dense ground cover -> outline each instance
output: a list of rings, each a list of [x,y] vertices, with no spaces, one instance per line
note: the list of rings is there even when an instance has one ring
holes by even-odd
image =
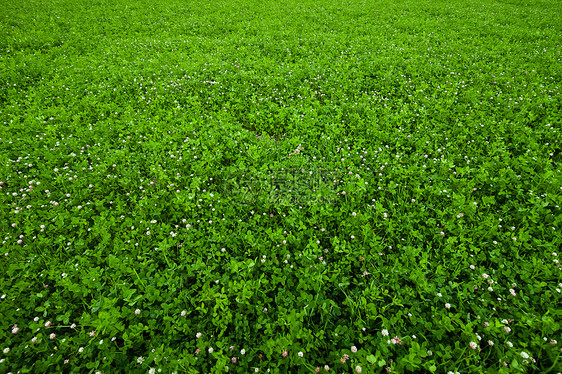
[[[275,372],[462,372],[555,372],[561,370],[562,272],[557,253],[561,245],[561,75],[562,5],[556,1],[335,1],[62,1],[0,0],[0,239],[0,372]]]

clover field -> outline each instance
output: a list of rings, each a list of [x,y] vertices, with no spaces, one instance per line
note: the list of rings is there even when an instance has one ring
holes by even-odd
[[[562,2],[541,0],[270,1],[91,0],[0,1],[0,373],[314,373],[434,372],[439,373],[554,373],[562,371],[562,234],[562,144]]]

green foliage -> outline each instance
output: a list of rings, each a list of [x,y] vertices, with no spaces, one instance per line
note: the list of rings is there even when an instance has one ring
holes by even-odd
[[[234,372],[309,373],[317,370],[340,373],[419,372],[550,372],[561,368],[562,272],[557,253],[562,245],[561,188],[560,2],[539,1],[361,1],[134,1],[0,1],[0,227],[1,237],[0,280],[0,372],[131,373],[158,372],[213,373]]]

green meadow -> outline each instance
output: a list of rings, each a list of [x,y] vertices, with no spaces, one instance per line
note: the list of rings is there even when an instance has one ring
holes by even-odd
[[[562,2],[541,0],[362,0],[273,1],[167,0],[0,0],[0,373],[434,373],[557,373],[562,371],[562,213],[562,135]]]

